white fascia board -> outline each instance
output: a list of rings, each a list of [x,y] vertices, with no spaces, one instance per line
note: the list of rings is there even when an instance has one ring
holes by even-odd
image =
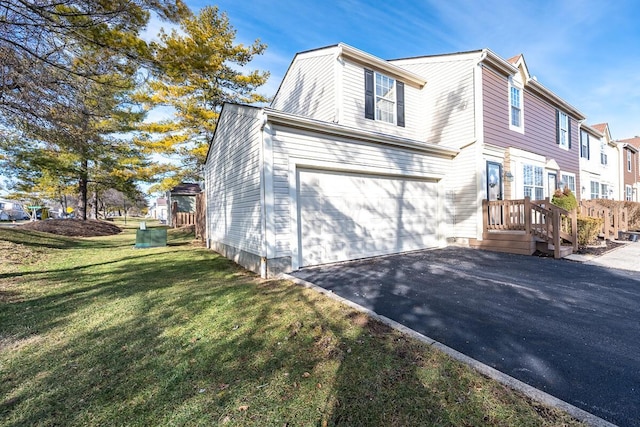
[[[409,83],[421,89],[427,82],[422,76],[409,71],[395,65],[387,61],[365,52],[343,43],[338,45],[342,57],[350,59],[362,65],[374,68],[399,79],[406,83]]]
[[[588,125],[584,123],[581,123],[580,126],[581,129],[583,129],[593,136],[600,138],[604,137],[604,134],[595,129]]]
[[[537,80],[529,79],[526,84],[527,88],[549,102],[556,107],[561,109],[565,112],[571,115],[578,120],[585,120],[586,116],[570,104],[565,101],[556,95],[551,91],[538,82]]]
[[[430,143],[378,133],[327,122],[320,121],[265,108],[265,112],[267,116],[267,120],[271,122],[297,128],[350,138],[408,149],[448,158],[454,158],[460,152],[458,150],[440,146],[436,144]]]

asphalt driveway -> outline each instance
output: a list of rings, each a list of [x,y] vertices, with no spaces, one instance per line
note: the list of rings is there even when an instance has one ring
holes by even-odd
[[[454,349],[582,409],[620,426],[640,426],[640,273],[605,268],[568,261],[451,247],[304,269],[293,274],[407,326]]]

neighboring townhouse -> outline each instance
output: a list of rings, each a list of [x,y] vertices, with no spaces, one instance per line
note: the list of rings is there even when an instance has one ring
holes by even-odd
[[[609,129],[608,124],[603,123],[590,126],[581,123],[580,130],[580,165],[581,199],[585,200],[592,199],[608,199],[621,200],[620,171],[620,154],[616,143],[612,140]]]
[[[291,64],[269,109],[225,103],[206,159],[207,245],[264,276],[312,265],[453,244],[469,244],[483,239],[482,200],[530,197],[536,201],[552,195],[555,189],[567,185],[580,196],[579,137],[583,114],[540,84],[530,75],[522,54],[507,61],[487,49],[462,53],[386,61],[344,44],[298,53]]]
[[[640,149],[640,137],[635,137],[633,138],[625,139],[618,141],[621,147],[622,153],[622,173],[621,181],[623,185],[623,196],[622,200],[633,201],[637,202],[640,201],[640,157],[639,153]]]
[[[529,196],[533,201],[551,197],[556,189],[566,185],[580,197],[579,160],[579,122],[585,119],[582,113],[539,83],[530,73],[522,54],[505,61],[487,48],[479,51],[404,59],[390,62],[427,77],[429,81],[426,88],[427,117],[429,137],[441,144],[460,149],[461,153],[454,161],[458,178],[449,180],[450,186],[445,190],[454,197],[456,216],[451,228],[452,238],[457,241],[480,238],[482,230],[481,217],[481,199],[518,199]]]

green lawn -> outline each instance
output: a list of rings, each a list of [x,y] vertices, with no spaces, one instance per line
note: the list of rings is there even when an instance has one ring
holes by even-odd
[[[531,401],[421,343],[408,338],[350,308],[286,281],[264,281],[215,253],[193,244],[190,235],[170,230],[167,248],[134,249],[134,228],[114,237],[75,239],[13,229],[0,230],[0,426],[159,426],[184,425],[325,426],[487,425],[494,426],[580,425],[565,414]]]

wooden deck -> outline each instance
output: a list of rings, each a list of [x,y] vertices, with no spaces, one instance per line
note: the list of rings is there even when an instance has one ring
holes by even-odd
[[[575,210],[570,212],[551,204],[548,200],[534,201],[527,198],[516,200],[505,200],[491,201],[483,200],[483,232],[482,239],[470,239],[469,243],[471,247],[488,250],[528,255],[532,255],[537,250],[554,254],[554,258],[560,258],[568,255],[577,250],[577,214]]]

